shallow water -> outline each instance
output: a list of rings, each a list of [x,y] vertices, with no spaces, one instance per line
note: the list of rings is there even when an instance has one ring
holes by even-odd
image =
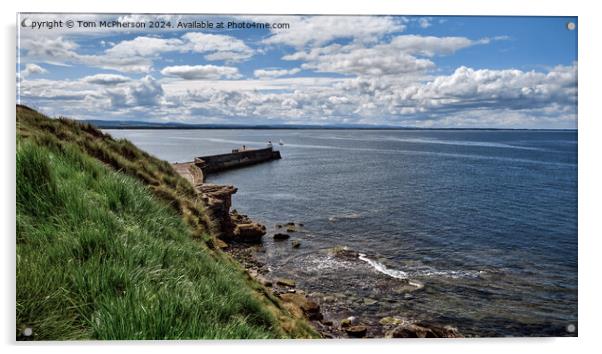
[[[196,156],[227,152],[238,146],[263,147],[266,141],[284,140],[281,160],[210,176],[209,182],[236,185],[239,189],[233,200],[234,208],[267,225],[271,233],[276,232],[275,224],[293,221],[305,224],[291,237],[301,241],[300,249],[292,249],[289,242],[274,242],[269,235],[264,237],[265,253],[259,254],[274,274],[295,278],[301,287],[339,301],[329,307],[327,301],[322,306],[334,317],[360,312],[369,321],[392,315],[454,324],[467,335],[520,336],[575,335],[566,331],[568,325],[577,323],[577,133],[573,131],[447,131],[425,130],[390,131],[340,130],[108,130],[115,137],[125,137],[152,154],[172,162],[192,160]],[[338,259],[328,253],[327,249],[339,245],[345,246],[364,254],[356,263]],[[409,293],[401,286],[404,277],[425,286]]]

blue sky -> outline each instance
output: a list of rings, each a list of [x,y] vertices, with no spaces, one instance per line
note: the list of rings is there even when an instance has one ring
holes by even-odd
[[[63,15],[23,14],[18,22],[28,26],[34,21],[80,19],[95,21],[118,19],[122,21],[168,21],[174,26],[179,22],[208,20],[214,23],[221,21],[287,23],[289,29],[133,30],[63,28],[37,29],[21,26],[17,82],[20,101],[52,115],[65,115],[83,119],[132,120],[251,124],[263,123],[364,124],[428,127],[577,128],[577,30],[567,30],[567,22],[577,23],[577,18],[547,17],[306,16],[240,16],[235,18],[195,15]]]

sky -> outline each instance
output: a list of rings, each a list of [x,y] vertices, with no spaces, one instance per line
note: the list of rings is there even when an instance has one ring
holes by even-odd
[[[568,23],[578,24],[575,17],[438,17],[418,16],[266,16],[21,14],[19,20],[17,59],[17,100],[52,116],[65,116],[78,119],[128,120],[162,122],[255,124],[358,124],[437,128],[528,128],[573,129],[577,128],[577,28],[569,29]],[[101,26],[101,20],[146,24],[146,28],[109,28]],[[183,28],[192,21],[213,23],[214,28]],[[252,23],[268,23],[275,28],[253,28]],[[49,27],[45,21],[63,20],[62,26]],[[227,28],[229,22],[244,23],[246,28]],[[171,27],[150,28],[150,22]],[[66,25],[68,20],[74,21],[73,28]],[[226,28],[215,28],[221,21]]]

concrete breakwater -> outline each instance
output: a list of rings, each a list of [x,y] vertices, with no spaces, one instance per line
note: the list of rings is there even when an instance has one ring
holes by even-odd
[[[230,153],[215,155],[197,157],[194,160],[195,165],[200,168],[205,176],[208,174],[222,171],[251,165],[269,161],[281,158],[280,152],[270,147],[260,149],[243,149],[245,150],[235,149]]]

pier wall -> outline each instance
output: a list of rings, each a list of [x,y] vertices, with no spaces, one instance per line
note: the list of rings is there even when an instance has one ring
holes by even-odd
[[[280,152],[275,150],[271,147],[260,149],[253,149],[241,151],[234,151],[231,153],[207,156],[203,156],[195,158],[194,163],[202,170],[205,175],[212,173],[250,165],[256,164],[281,158]]]

